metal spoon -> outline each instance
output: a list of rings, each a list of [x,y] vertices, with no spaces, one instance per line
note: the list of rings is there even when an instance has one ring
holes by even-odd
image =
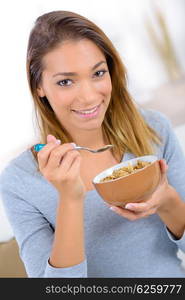
[[[77,146],[75,146],[76,151],[77,150],[85,150],[89,151],[93,153],[97,153],[105,151],[115,146],[113,145],[107,145],[103,147],[95,150],[85,147]]]
[[[89,151],[93,153],[97,153],[105,151],[115,146],[113,145],[109,144],[111,145],[107,145],[101,148],[95,150],[94,148],[94,150],[86,147],[78,146],[76,144],[75,149],[78,150],[85,150]],[[37,152],[38,152],[46,145],[44,144],[37,144],[34,146],[34,150]]]

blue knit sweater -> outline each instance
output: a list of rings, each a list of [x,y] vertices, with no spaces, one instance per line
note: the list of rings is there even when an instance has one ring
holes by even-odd
[[[85,198],[84,216],[85,230],[85,247],[86,259],[80,264],[65,268],[56,268],[49,265],[48,260],[51,250],[54,235],[56,212],[58,196],[57,190],[37,171],[37,165],[30,150],[26,150],[17,157],[9,162],[1,174],[0,179],[0,190],[5,209],[20,249],[20,255],[25,265],[26,270],[29,277],[185,277],[185,272],[177,255],[178,248],[185,252],[185,233],[179,241],[170,233],[159,217],[155,214],[148,217],[134,221],[130,221],[110,210],[95,190],[87,192]],[[185,158],[176,136],[173,131],[171,123],[164,114],[153,110],[141,110],[145,119],[151,127],[155,129],[163,138],[164,142],[162,146],[156,147],[156,155],[159,159],[163,158],[167,161],[168,167],[168,178],[169,182],[176,190],[185,202]],[[122,159],[124,161],[134,157],[132,153],[125,153]]]

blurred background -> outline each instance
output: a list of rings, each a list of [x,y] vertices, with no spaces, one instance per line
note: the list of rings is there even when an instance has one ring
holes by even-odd
[[[26,69],[25,65],[27,44],[30,31],[36,18],[42,14],[54,10],[70,10],[83,15],[98,24],[110,38],[118,50],[127,69],[128,75],[128,88],[137,103],[143,107],[156,109],[164,113],[171,121],[175,132],[185,153],[185,0],[117,0],[113,2],[106,0],[95,0],[91,1],[79,0],[59,1],[55,0],[9,1],[5,2],[0,4],[1,12],[0,24],[1,42],[0,54],[1,60],[1,70],[0,74],[1,92],[0,128],[1,132],[0,165],[0,172],[6,166],[7,162],[38,140],[34,120],[33,108],[26,77]],[[4,255],[12,253],[5,243],[13,238],[13,232],[7,219],[0,198],[0,245]],[[3,260],[0,252],[0,271],[2,267]],[[19,277],[18,271],[14,271],[13,277]],[[11,272],[4,272],[4,276],[8,277]]]

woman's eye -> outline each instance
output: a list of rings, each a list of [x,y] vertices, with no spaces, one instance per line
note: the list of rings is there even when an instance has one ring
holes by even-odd
[[[101,77],[108,71],[106,70],[100,70],[96,72],[95,75],[97,77]]]
[[[56,83],[59,85],[62,86],[69,86],[73,83],[72,82],[70,79],[66,79],[62,80]]]

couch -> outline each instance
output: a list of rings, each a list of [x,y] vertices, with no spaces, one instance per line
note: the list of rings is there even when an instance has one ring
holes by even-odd
[[[27,276],[24,265],[21,259],[20,259],[18,247],[17,243],[15,239],[16,238],[12,238],[8,241],[0,243],[0,278],[18,278],[23,277],[23,278],[27,277]]]

